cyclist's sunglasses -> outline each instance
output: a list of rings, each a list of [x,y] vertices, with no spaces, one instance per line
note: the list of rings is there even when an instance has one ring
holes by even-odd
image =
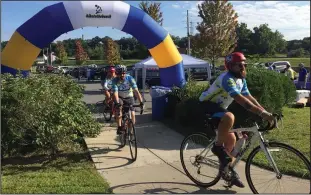
[[[126,74],[126,72],[120,72],[116,73],[116,75],[120,76]]]
[[[247,67],[247,63],[243,63],[239,62],[240,63],[235,63],[234,66],[238,66],[239,68],[243,68],[244,65],[245,69]]]

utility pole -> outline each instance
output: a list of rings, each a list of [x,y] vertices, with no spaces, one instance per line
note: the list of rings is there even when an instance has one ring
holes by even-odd
[[[187,9],[187,30],[188,44],[188,49],[187,54],[190,55],[191,55],[190,48],[190,40],[189,25],[189,13]]]
[[[52,67],[52,56],[51,43],[50,46],[50,64]]]

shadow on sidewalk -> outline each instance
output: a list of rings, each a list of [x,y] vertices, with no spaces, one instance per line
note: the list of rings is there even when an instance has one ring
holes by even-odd
[[[135,188],[135,189],[139,188],[139,185],[150,186],[150,189],[146,189],[142,191],[138,192],[140,193],[145,194],[161,194],[165,193],[174,194],[184,194],[188,193],[195,194],[224,194],[234,194],[238,192],[229,189],[225,190],[214,190],[200,187],[194,184],[185,183],[173,182],[143,182],[141,183],[135,183],[125,184],[116,186],[109,188],[113,191],[119,188],[122,188],[122,191],[126,191],[126,188]],[[193,191],[191,190],[184,190],[189,187],[188,187],[185,186],[191,186],[192,188],[196,188],[197,189]],[[181,189],[182,187],[183,185],[183,189]],[[171,187],[166,187],[169,186]]]
[[[101,168],[96,168],[97,171],[106,171],[112,169],[121,168],[119,167],[124,167],[133,163],[132,159],[126,157],[114,156],[108,156],[105,155],[101,156],[92,157],[93,159],[93,160],[98,158],[99,159],[103,157],[105,158],[105,160],[109,161],[114,160],[117,165],[109,167]],[[104,162],[94,162],[95,164],[99,163],[100,164]],[[120,164],[120,158],[122,162],[123,163],[118,165],[119,162]]]

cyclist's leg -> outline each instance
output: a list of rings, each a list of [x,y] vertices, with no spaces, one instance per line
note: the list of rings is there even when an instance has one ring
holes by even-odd
[[[135,126],[136,121],[135,112],[135,108],[133,106],[135,102],[134,97],[130,98],[129,101],[130,109],[132,121]]]
[[[224,109],[217,104],[212,102],[206,101],[207,102],[202,102],[205,112],[213,116],[213,123],[216,128],[217,126],[217,132],[218,134],[216,142],[213,148],[212,147],[212,152],[217,156],[218,156],[220,160],[223,167],[226,167],[231,161],[232,160],[228,154],[226,149],[225,148],[225,142],[227,146],[228,145],[233,142],[232,137],[229,133],[234,121],[234,117],[233,114]]]
[[[135,97],[130,97],[126,99],[124,99],[124,105],[130,106],[129,107],[129,109],[131,116],[133,124],[135,124],[136,120],[135,115],[135,110],[133,106],[135,101],[134,98]]]
[[[116,109],[116,116],[118,128],[117,129],[117,134],[121,134],[122,133],[121,131],[123,130],[121,126],[122,114],[122,108],[124,103],[122,99],[120,98],[119,97],[119,102],[121,105],[121,107]]]
[[[222,108],[216,104],[211,102],[206,102],[204,106],[208,113],[211,114],[214,120],[214,125],[218,127],[217,131],[218,131],[217,141],[216,142],[212,149],[212,151],[215,155],[219,157],[220,160],[223,167],[228,167],[232,172],[233,173],[231,181],[232,185],[235,185],[239,187],[243,188],[245,187],[243,183],[241,181],[237,173],[232,169],[230,165],[232,160],[228,154],[229,153],[231,152],[235,144],[236,140],[235,134],[233,133],[229,133],[229,130],[233,127],[234,121],[234,115],[230,112],[225,109]]]

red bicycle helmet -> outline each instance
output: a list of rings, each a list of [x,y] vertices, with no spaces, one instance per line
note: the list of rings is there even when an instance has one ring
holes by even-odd
[[[109,66],[108,72],[112,72],[111,73],[115,72],[115,69],[112,65],[110,68]]]
[[[232,63],[241,62],[246,60],[246,59],[243,53],[239,52],[235,52],[225,57],[225,68],[228,70],[230,70]]]

